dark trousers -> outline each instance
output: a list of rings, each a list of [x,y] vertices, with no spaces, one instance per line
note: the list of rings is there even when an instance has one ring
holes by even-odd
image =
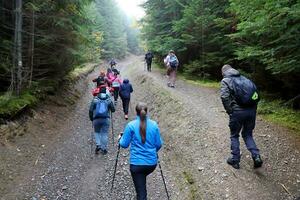
[[[146,179],[147,175],[148,175],[154,171],[156,167],[156,165],[151,166],[145,165],[130,165],[130,170],[131,174],[134,184],[137,195],[137,200],[147,200]]]
[[[114,87],[113,90],[114,88],[114,93],[113,91],[114,97],[114,101],[117,101],[118,99],[119,91],[119,87]]]
[[[231,138],[231,149],[232,159],[238,162],[240,161],[240,148],[239,135],[240,131],[247,148],[251,153],[253,157],[257,155],[259,155],[259,151],[257,147],[253,138],[253,130],[255,127],[256,113],[256,109],[246,109],[244,110],[238,111],[234,111],[230,116],[229,126],[231,133],[230,140]]]
[[[146,62],[147,64],[147,71],[150,71],[151,73],[151,65],[152,61],[148,61]]]
[[[130,100],[130,98],[121,98],[123,107],[123,110],[125,115],[128,115],[129,106]]]

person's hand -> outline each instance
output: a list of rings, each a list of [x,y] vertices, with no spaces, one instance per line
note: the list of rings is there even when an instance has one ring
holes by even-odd
[[[119,142],[123,134],[123,132],[120,132],[119,136],[118,137],[118,142]]]

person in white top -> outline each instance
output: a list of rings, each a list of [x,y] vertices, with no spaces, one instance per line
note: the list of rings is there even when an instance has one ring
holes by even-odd
[[[164,62],[167,67],[168,83],[167,82],[168,87],[172,87],[173,88],[175,87],[176,75],[177,69],[179,65],[179,62],[176,56],[174,51],[172,50],[170,50],[169,53],[164,60]]]

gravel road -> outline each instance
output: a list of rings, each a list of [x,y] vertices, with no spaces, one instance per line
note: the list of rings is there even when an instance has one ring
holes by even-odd
[[[253,170],[251,157],[242,142],[242,161],[240,170],[235,170],[226,164],[225,160],[229,155],[229,139],[228,118],[222,107],[218,93],[215,89],[204,88],[187,83],[183,81],[178,81],[175,89],[167,87],[165,78],[157,69],[150,73],[143,71],[142,57],[131,56],[118,64],[123,78],[128,77],[133,84],[134,90],[130,111],[130,120],[135,117],[133,109],[136,102],[143,101],[148,103],[151,117],[159,122],[165,144],[160,153],[161,162],[171,199],[181,200],[192,199],[239,199],[290,200],[300,196],[300,137],[288,130],[258,118],[254,135],[265,163],[263,168],[259,170]],[[112,131],[110,133],[108,154],[104,156],[91,154],[90,140],[92,128],[88,116],[88,108],[91,100],[92,78],[98,75],[98,68],[86,78],[79,80],[73,89],[81,96],[74,105],[64,105],[65,99],[56,96],[51,98],[33,112],[33,117],[23,124],[24,134],[15,138],[13,142],[0,139],[0,196],[1,200],[27,199],[31,200],[74,199],[83,200],[106,199],[135,199],[135,193],[129,170],[129,151],[121,148],[113,192],[110,192],[113,169],[117,152],[116,138],[126,125],[119,100],[116,112],[113,116],[115,143],[112,142]],[[159,169],[158,167],[148,178],[148,197],[152,200],[162,200],[167,199]]]

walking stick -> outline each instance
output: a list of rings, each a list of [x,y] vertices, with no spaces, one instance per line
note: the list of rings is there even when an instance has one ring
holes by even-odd
[[[90,157],[93,158],[93,142],[94,144],[93,137],[93,133],[95,132],[91,131],[91,135],[90,142],[91,146],[90,144],[91,149],[90,147],[91,152]],[[92,123],[92,130],[93,128],[93,121]]]
[[[161,166],[160,161],[158,155],[159,154],[157,154],[159,169],[160,167],[160,171],[164,185],[165,190],[167,195],[167,199],[169,200],[170,199],[166,184],[165,180]]]
[[[114,185],[114,183],[116,172],[119,155],[120,149],[120,144],[118,144],[117,156],[116,159],[114,169],[113,177],[112,184],[111,188],[110,193],[112,193]],[[122,132],[121,135],[122,137]]]
[[[111,124],[112,138],[112,142],[114,146],[114,134],[113,121],[113,116],[111,111]]]

